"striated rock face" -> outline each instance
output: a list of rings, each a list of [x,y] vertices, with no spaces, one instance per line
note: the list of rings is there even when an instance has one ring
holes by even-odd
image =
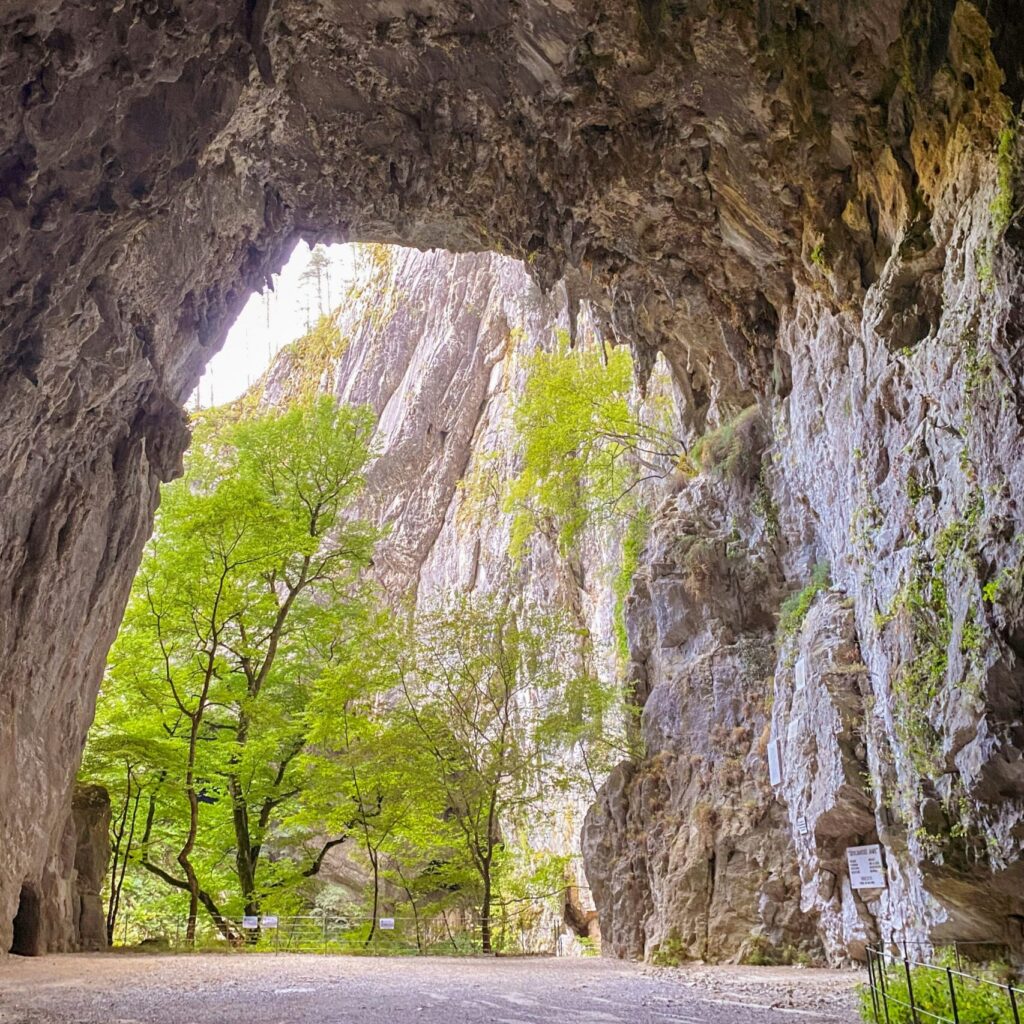
[[[612,624],[615,600],[610,587],[619,559],[619,540],[590,529],[572,558],[562,557],[553,537],[535,536],[522,563],[513,563],[508,551],[512,516],[502,508],[507,483],[520,467],[511,412],[525,382],[524,363],[532,352],[554,347],[557,332],[568,326],[567,302],[562,287],[545,297],[519,261],[492,254],[455,254],[374,247],[363,255],[364,270],[337,316],[337,339],[324,329],[284,349],[246,401],[274,407],[315,391],[374,408],[379,421],[361,514],[389,528],[376,550],[373,572],[393,602],[409,597],[425,608],[462,594],[513,599],[521,596],[543,608],[567,610],[595,638],[595,667],[614,680],[617,671]],[[579,833],[587,802],[583,794],[553,794],[536,813],[530,843],[534,851],[571,856],[576,884],[564,916],[573,934],[595,938],[596,918],[579,859]],[[345,886],[358,882],[359,870],[340,849],[322,875]],[[543,940],[562,922],[543,921]]]
[[[765,757],[770,726],[775,615],[781,597],[778,526],[760,469],[768,430],[755,406],[741,416],[730,439],[708,445],[707,468],[661,503],[626,610],[632,677],[644,705],[641,723],[647,758],[639,764],[620,765],[587,815],[582,846],[600,917],[605,951],[614,955],[717,959],[757,953],[763,948],[814,951],[818,945],[813,921],[799,911],[800,884],[785,812],[769,786]]]
[[[617,773],[597,808],[611,823],[588,828],[607,931],[623,951],[675,941],[689,951],[731,926],[722,954],[739,950],[740,933],[797,942],[804,926],[789,920],[793,884],[830,951],[868,934],[999,939],[1021,949],[1021,835],[1024,816],[1022,493],[1022,255],[1019,116],[1024,42],[1016,0],[853,3],[419,0],[344,5],[333,0],[169,0],[114,3],[8,0],[0,17],[0,282],[0,430],[0,951],[9,947],[23,887],[37,884],[61,843],[70,787],[103,664],[148,530],[159,482],[176,474],[187,438],[180,407],[236,310],[299,235],[505,251],[525,259],[541,285],[564,277],[573,321],[578,297],[589,297],[608,337],[632,344],[645,368],[660,349],[673,373],[681,419],[693,438],[756,402],[768,429],[759,468],[763,509],[731,508],[704,472],[665,496],[631,606],[629,628],[650,757]],[[867,756],[864,795],[889,858],[889,889],[864,906],[827,883],[852,822],[849,771],[859,730]],[[793,669],[775,664],[774,623],[782,595],[803,587],[817,561],[829,563],[837,600],[851,600],[850,616],[816,637],[809,617]],[[768,720],[767,694],[791,713],[766,740],[789,738],[793,720],[815,734],[791,739],[830,773],[822,782],[768,794],[756,737]],[[421,453],[442,473],[421,495],[435,524],[459,461],[445,462],[441,424]],[[674,540],[703,534],[707,520],[711,593],[700,593]],[[426,551],[413,530],[385,572],[408,579]],[[699,790],[719,794],[729,820],[697,829]],[[832,702],[839,735],[796,697],[805,686]],[[855,647],[866,670],[853,692],[836,682]],[[735,928],[713,909],[722,891],[737,892]],[[813,849],[792,831],[816,813]],[[452,430],[469,430],[468,412],[446,406]],[[849,640],[831,661],[832,628]],[[740,732],[707,744],[713,726]]]
[[[110,854],[109,828],[111,814],[109,797],[103,786],[75,786],[70,807],[62,824],[61,839],[37,874],[25,880],[17,894],[17,910],[12,925],[11,951],[20,955],[36,956],[49,952],[90,951],[105,949],[107,945],[105,913],[100,896]]]
[[[817,929],[825,951],[833,960],[848,956],[863,958],[866,944],[879,938],[875,917],[879,907],[868,907],[848,882],[845,848],[878,841],[867,764],[865,701],[870,692],[867,669],[860,657],[851,602],[831,592],[815,599],[797,636],[785,643],[776,671],[775,701],[772,711],[772,732],[778,740],[781,775],[779,794],[787,807],[800,877],[802,911],[817,918]]]

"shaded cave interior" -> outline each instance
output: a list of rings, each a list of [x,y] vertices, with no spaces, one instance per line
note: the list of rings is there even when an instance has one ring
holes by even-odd
[[[16,915],[13,922],[13,938],[9,953],[21,956],[37,956],[45,952],[42,941],[42,910],[40,896],[33,885],[27,883],[22,886]]]

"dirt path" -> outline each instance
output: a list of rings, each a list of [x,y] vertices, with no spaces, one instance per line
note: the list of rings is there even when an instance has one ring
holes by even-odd
[[[183,956],[112,954],[65,956],[0,962],[0,1023],[5,1024],[387,1024],[705,1024],[854,1024],[852,989],[860,975],[847,972],[770,968],[701,968],[655,969],[600,959],[382,959],[305,955],[205,955]]]

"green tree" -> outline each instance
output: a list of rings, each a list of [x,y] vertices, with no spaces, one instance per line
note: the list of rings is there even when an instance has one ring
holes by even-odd
[[[318,871],[326,850],[341,839],[329,838],[304,869],[285,861],[264,871],[266,842],[307,784],[300,757],[308,741],[304,712],[325,650],[356,629],[367,614],[368,596],[361,578],[371,556],[378,532],[349,513],[362,485],[373,425],[371,413],[322,398],[248,420],[216,409],[199,420],[184,478],[165,488],[153,538],[145,554],[111,658],[101,702],[144,702],[146,713],[120,725],[124,748],[152,752],[146,766],[161,781],[151,789],[138,860],[150,873],[189,895],[189,941],[194,939],[196,914],[201,903],[227,937],[235,938],[217,896],[233,888],[244,914],[258,914],[265,894]],[[104,730],[104,745],[116,746],[116,733]],[[293,846],[304,837],[288,835]]]
[[[555,350],[532,353],[527,362],[525,387],[514,408],[514,423],[523,459],[521,471],[509,484],[504,507],[514,514],[510,546],[513,557],[521,556],[533,531],[552,523],[563,551],[572,548],[585,524],[596,519],[627,520],[634,512],[636,490],[643,481],[663,478],[676,462],[682,445],[671,433],[640,418],[633,400],[633,367],[629,350],[619,347],[607,353],[595,348],[571,349],[567,332],[559,332]]]
[[[337,650],[321,675],[307,711],[308,749],[303,760],[310,782],[295,820],[303,829],[326,830],[357,841],[370,873],[368,916],[371,922],[365,941],[369,945],[376,931],[383,877],[388,872],[404,878],[445,843],[444,807],[427,780],[405,717],[395,714],[397,677],[394,671],[395,635],[384,615],[352,644],[358,651]]]
[[[545,726],[573,679],[575,633],[559,616],[516,610],[495,602],[462,600],[416,617],[413,634],[399,670],[401,690],[412,733],[428,765],[446,818],[453,824],[467,858],[479,880],[479,909],[483,951],[492,950],[492,912],[504,830],[522,823],[545,791],[561,746],[554,730]]]

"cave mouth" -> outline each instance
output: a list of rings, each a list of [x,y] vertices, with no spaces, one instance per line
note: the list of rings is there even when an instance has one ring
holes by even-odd
[[[42,946],[41,939],[42,920],[40,899],[38,894],[32,886],[26,883],[22,888],[17,912],[13,922],[13,938],[9,952],[14,955],[31,957],[40,955]]]
[[[109,930],[127,946],[146,942],[221,943],[228,947],[278,943],[278,928],[289,943],[304,941],[294,934],[298,919],[321,913],[323,930],[339,948],[354,943],[359,951],[370,941],[386,950],[403,941],[416,947],[479,942],[483,950],[543,943],[546,951],[563,950],[572,936],[595,939],[596,913],[574,904],[580,920],[568,922],[554,892],[531,895],[531,917],[527,937],[523,918],[491,904],[491,875],[479,885],[480,899],[467,891],[459,862],[444,842],[426,848],[423,893],[416,895],[377,877],[378,856],[388,871],[408,872],[420,862],[403,847],[376,846],[364,861],[353,850],[350,833],[359,827],[370,836],[383,807],[401,804],[378,777],[370,774],[369,785],[377,787],[377,801],[364,810],[361,792],[326,794],[324,782],[338,773],[323,751],[332,751],[343,764],[355,758],[346,738],[326,725],[315,756],[302,754],[306,739],[291,726],[292,715],[264,714],[259,731],[248,729],[250,712],[273,701],[277,692],[288,694],[289,710],[340,692],[344,672],[333,682],[331,657],[342,658],[342,643],[330,653],[299,645],[300,628],[289,628],[271,648],[255,638],[273,636],[274,625],[249,617],[263,615],[264,605],[236,609],[229,631],[245,626],[245,660],[220,647],[221,627],[214,627],[217,603],[211,602],[162,651],[163,674],[176,676],[169,698],[194,726],[195,740],[185,757],[196,759],[196,790],[132,755],[127,781],[120,758],[115,769],[87,753],[86,762],[95,773],[82,779],[114,793],[111,886],[106,892]],[[426,561],[445,522],[458,521],[448,508],[462,508],[461,480],[471,453],[457,448],[471,445],[487,404],[505,402],[506,375],[494,371],[499,364],[512,365],[515,347],[544,346],[568,361],[568,298],[563,287],[552,298],[542,293],[522,262],[496,253],[455,253],[441,248],[427,251],[381,243],[334,245],[297,246],[274,280],[273,291],[253,292],[189,402],[197,442],[185,463],[185,478],[165,484],[155,533],[140,570],[142,580],[167,579],[153,592],[170,593],[194,567],[216,561],[219,551],[191,545],[198,531],[175,532],[176,494],[188,494],[189,509],[205,491],[189,487],[190,459],[227,458],[211,476],[229,497],[234,471],[247,473],[244,510],[237,520],[239,538],[251,529],[251,512],[264,477],[254,471],[280,457],[294,475],[303,464],[303,453],[325,450],[321,434],[303,436],[275,427],[273,450],[261,447],[259,457],[232,461],[247,442],[240,434],[226,448],[203,441],[247,418],[254,432],[267,431],[268,417],[291,409],[290,422],[313,430],[313,404],[329,398],[341,437],[348,419],[366,411],[368,427],[382,447],[366,442],[367,512],[373,525],[390,524],[391,504],[383,485],[396,486],[390,465],[410,468],[399,484],[410,489],[417,515],[398,522],[396,542]],[[134,653],[151,650],[143,640],[153,605],[148,598],[137,607],[130,600],[122,631],[141,640],[115,643],[98,704],[99,717],[89,741],[141,750],[150,746],[144,723],[154,704],[149,693],[134,693]],[[235,877],[222,885],[202,871],[194,907],[187,877],[181,876],[179,848],[159,838],[151,843],[147,823],[163,819],[165,828],[191,829],[194,848],[206,852],[224,836],[229,838],[207,861],[241,864]],[[269,584],[266,610],[282,598],[279,581],[304,579],[276,536],[271,550],[252,557],[284,559],[270,573],[238,585],[247,593]],[[389,586],[402,594],[411,584],[389,549],[376,551],[362,570],[381,586],[381,602]],[[217,650],[227,659],[205,684],[190,690],[197,627],[209,620],[212,628],[198,637],[202,652]],[[281,913],[273,887],[257,888],[269,873],[292,878],[303,915]],[[232,765],[253,734],[271,771],[244,779]],[[137,912],[155,891],[145,885],[165,885],[174,923],[152,924]],[[398,729],[410,719],[397,716],[397,728],[371,712],[365,712],[365,728],[378,729],[376,747],[386,748],[389,738],[408,739]],[[344,622],[327,622],[329,602],[295,598],[305,622],[321,614],[323,631],[337,628],[344,639]],[[439,807],[435,790],[423,788],[422,807],[441,822],[450,820],[448,803]],[[177,711],[156,732],[161,744],[180,740]],[[280,822],[301,805],[308,829],[298,837]],[[574,891],[585,886],[578,844],[568,851],[576,860],[570,882]],[[424,901],[449,902],[439,914],[428,915],[422,935],[419,916]],[[346,694],[344,701],[329,704],[359,718],[359,694]],[[133,914],[119,903],[130,858]],[[342,799],[354,802],[356,817],[339,823],[335,809]],[[392,434],[383,414],[400,409],[406,426]],[[302,538],[320,537],[319,512],[301,527]],[[221,758],[217,742],[227,736],[238,746]],[[439,610],[438,627],[447,639],[454,628]],[[141,714],[119,717],[125,696]],[[244,729],[237,694],[244,690],[248,693]],[[156,809],[158,789],[161,819],[146,816],[146,800]],[[590,318],[583,313],[581,339],[591,340]],[[254,657],[261,660],[255,686],[248,676]],[[364,757],[353,771],[370,772],[374,762]],[[196,813],[185,822],[182,807],[194,801]],[[185,589],[195,601],[203,591],[202,583]],[[260,842],[254,842],[250,822],[260,822]],[[170,625],[165,610],[160,610],[158,630]],[[445,911],[456,911],[455,938]],[[561,847],[545,852],[551,858],[569,855]],[[234,506],[220,505],[226,521],[234,515]],[[344,590],[324,576],[339,601]],[[262,836],[280,835],[277,851]],[[566,774],[566,765],[551,761],[551,770]],[[279,510],[280,493],[274,484],[274,508]],[[281,688],[262,687],[259,675]],[[425,686],[417,701],[432,701]],[[176,561],[188,547],[188,564]],[[482,599],[479,615],[491,615]],[[378,927],[398,935],[377,936]],[[358,922],[342,930],[341,919]],[[595,346],[592,359],[604,366]],[[246,570],[232,567],[238,580]],[[498,629],[502,619],[486,619]],[[143,861],[133,851],[148,850]],[[480,512],[498,511],[487,503]],[[341,483],[330,494],[345,493]],[[173,534],[182,544],[166,542]],[[489,831],[482,842],[495,841]]]

